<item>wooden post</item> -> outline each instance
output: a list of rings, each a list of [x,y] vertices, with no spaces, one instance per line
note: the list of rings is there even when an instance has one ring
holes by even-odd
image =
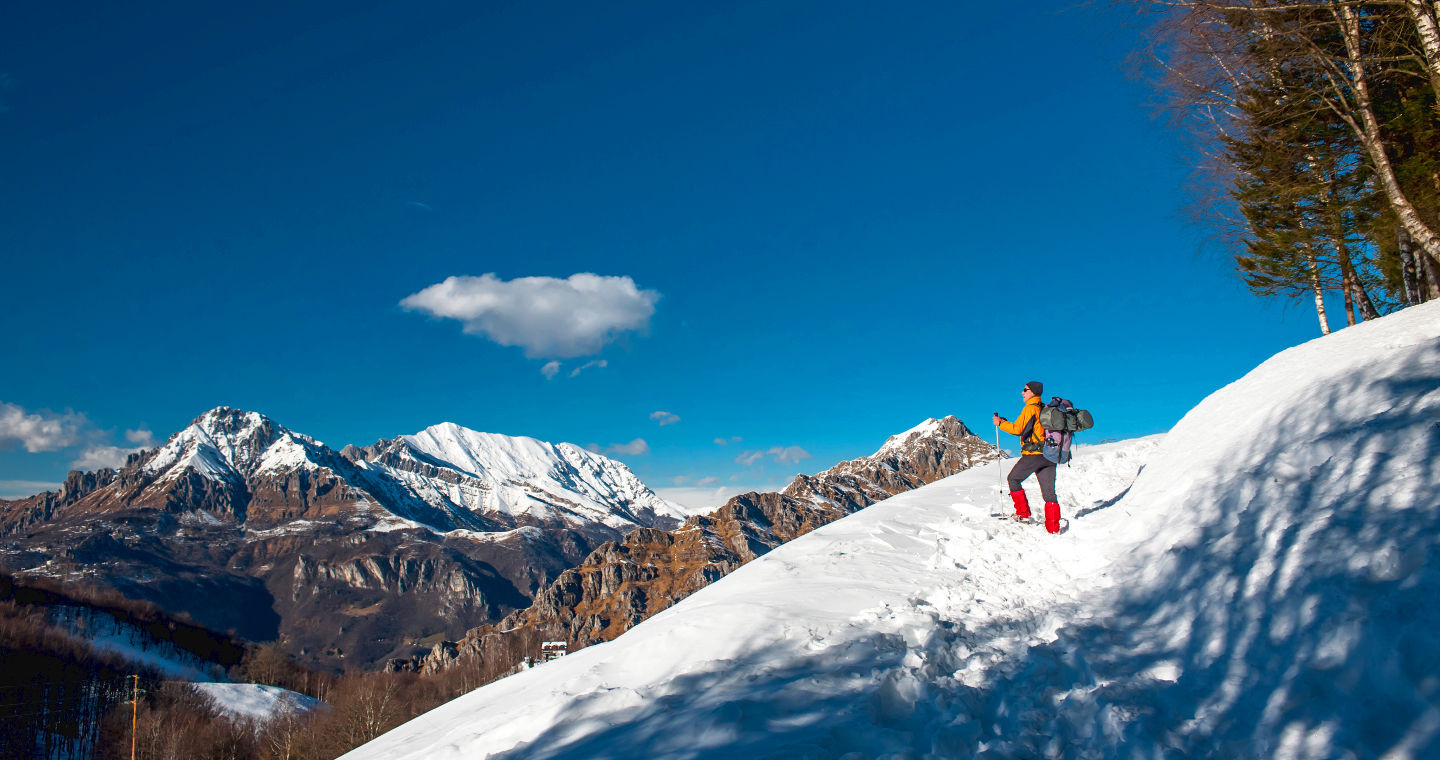
[[[131,676],[134,680],[134,686],[132,702],[132,747],[131,760],[135,760],[136,756],[136,744],[138,720],[138,673]]]

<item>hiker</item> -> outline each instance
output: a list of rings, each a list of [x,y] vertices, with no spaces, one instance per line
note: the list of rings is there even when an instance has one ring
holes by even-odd
[[[1056,464],[1041,454],[1046,432],[1038,421],[1043,405],[1041,398],[1044,386],[1038,381],[1031,381],[1021,390],[1025,405],[1014,423],[1009,422],[997,414],[993,415],[993,422],[1001,431],[1021,437],[1021,457],[1008,476],[1008,482],[1016,512],[1015,520],[1030,520],[1031,513],[1022,482],[1032,474],[1036,475],[1044,498],[1045,525],[1047,532],[1054,534],[1060,531],[1060,511],[1055,490]]]

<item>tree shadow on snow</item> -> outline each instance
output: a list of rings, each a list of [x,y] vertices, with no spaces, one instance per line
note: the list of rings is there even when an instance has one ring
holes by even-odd
[[[1108,603],[1049,612],[1062,617],[1053,638],[1036,635],[1023,653],[991,664],[983,680],[966,686],[959,677],[971,657],[1002,650],[1017,634],[1013,620],[973,629],[942,625],[924,645],[908,646],[899,635],[880,633],[797,658],[791,649],[763,650],[672,681],[667,696],[606,713],[576,702],[572,718],[499,758],[807,758],[874,757],[1162,757],[1211,758],[1288,756],[1322,758],[1440,757],[1440,565],[1433,550],[1440,528],[1440,347],[1414,352],[1404,381],[1355,378],[1326,386],[1302,405],[1277,407],[1235,459],[1234,477],[1188,494],[1184,505],[1129,504],[1135,510],[1191,507],[1211,516],[1162,557],[1145,559],[1143,583],[1116,591]],[[1355,406],[1357,398],[1388,399],[1387,409],[1372,415]],[[1128,491],[1091,512],[1125,501]]]

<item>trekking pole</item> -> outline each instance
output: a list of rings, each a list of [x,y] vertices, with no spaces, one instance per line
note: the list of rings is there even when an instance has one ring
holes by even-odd
[[[1005,480],[1001,463],[1002,453],[1000,447],[1000,432],[998,426],[995,426],[997,463],[997,474],[999,478],[1001,495],[1002,507],[1004,506],[1003,501],[1005,490]]]

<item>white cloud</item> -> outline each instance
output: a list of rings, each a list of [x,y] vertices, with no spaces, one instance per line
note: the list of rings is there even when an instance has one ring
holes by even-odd
[[[0,403],[0,448],[18,443],[31,453],[55,451],[70,448],[85,447],[71,464],[75,469],[92,470],[107,467],[117,468],[124,464],[129,454],[156,445],[154,433],[144,427],[124,431],[124,437],[132,446],[114,446],[104,442],[114,432],[98,430],[83,414],[68,411],[60,415],[46,410],[30,412],[14,404]]]
[[[777,447],[770,448],[766,453],[774,458],[777,463],[784,464],[793,464],[803,460],[812,458],[811,454],[799,446]]]
[[[707,476],[697,481],[697,485],[702,486],[714,486],[720,484],[720,479],[713,476]]]
[[[115,446],[92,446],[85,449],[80,456],[71,463],[71,468],[88,471],[106,468],[118,469],[125,464],[127,457],[140,449]]]
[[[522,347],[529,358],[566,358],[593,355],[623,333],[646,329],[660,295],[657,291],[639,289],[630,277],[579,273],[564,279],[548,277],[522,277],[507,282],[490,273],[479,277],[453,276],[401,300],[402,307],[461,322],[465,333],[483,336],[501,345]]]
[[[734,462],[747,466],[751,466],[755,464],[765,456],[765,452],[756,450],[757,451],[746,451],[737,456]]]
[[[785,487],[783,483],[752,483],[743,486],[695,487],[661,488],[654,491],[662,498],[680,505],[690,514],[708,514],[734,496],[751,492],[776,492]]]
[[[811,454],[799,446],[790,446],[782,447],[776,446],[764,451],[758,450],[748,450],[743,452],[734,460],[738,463],[747,466],[752,466],[767,456],[780,464],[794,464],[806,459],[812,458]]]
[[[650,449],[646,441],[640,438],[637,438],[626,444],[612,444],[604,449],[604,453],[608,455],[644,456],[650,454]]]
[[[36,453],[58,450],[81,443],[92,427],[85,415],[67,411],[63,415],[44,410],[32,413],[14,404],[0,403],[0,447],[18,444],[24,447],[27,452]]]
[[[656,420],[662,427],[680,422],[681,418],[677,415],[664,411],[655,411],[649,415],[651,420]]]
[[[655,493],[663,499],[681,505],[689,515],[707,514],[723,504],[733,495],[741,492],[734,488],[713,488],[680,487],[676,488],[655,488]]]
[[[541,369],[541,373],[548,379],[553,379],[559,371],[561,367],[561,362],[557,361],[548,361]]]
[[[20,499],[35,495],[45,491],[56,491],[64,484],[39,481],[13,480],[0,480],[0,499]]]
[[[126,430],[124,434],[126,440],[130,443],[143,448],[147,448],[154,447],[157,443],[155,438],[153,432],[143,427],[139,429]]]
[[[671,478],[672,483],[678,486],[686,484],[690,480],[689,476],[679,475],[681,476],[675,476]]]
[[[743,441],[743,438],[739,436],[733,436],[729,439],[716,437],[714,440],[715,445],[725,446],[731,443],[738,443]]]
[[[570,372],[569,377],[573,378],[576,377],[584,371],[593,368],[598,368],[602,369],[608,366],[608,360],[594,360],[576,368]]]

